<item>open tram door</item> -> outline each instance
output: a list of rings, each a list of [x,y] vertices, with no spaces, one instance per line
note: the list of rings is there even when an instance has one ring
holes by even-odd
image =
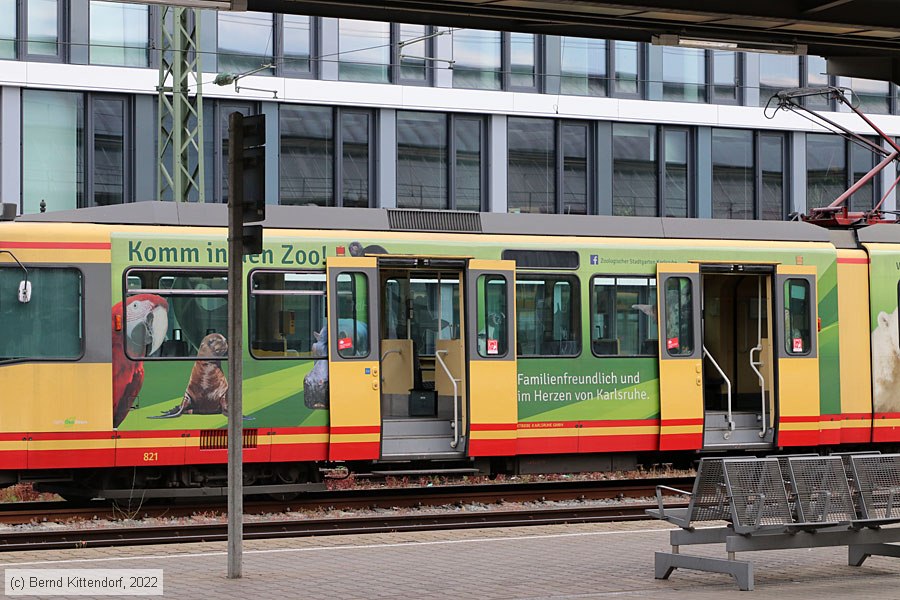
[[[664,450],[688,449],[719,450],[740,448],[765,449],[773,447],[775,439],[772,416],[775,404],[776,373],[773,357],[773,292],[774,264],[748,263],[659,264],[657,270],[660,323],[660,409],[661,427],[660,448]]]
[[[381,423],[382,430],[381,460],[387,462],[437,461],[453,461],[477,455],[484,450],[485,438],[494,443],[498,435],[515,440],[515,365],[513,315],[514,305],[514,263],[510,261],[480,261],[468,257],[384,255],[378,257],[380,311]],[[502,432],[492,432],[498,410],[507,420]],[[507,403],[497,402],[502,387]]]
[[[368,257],[329,257],[327,261],[328,334],[329,399],[330,419],[329,460],[358,460],[379,458],[380,422],[379,328],[376,295],[378,278],[376,259]]]
[[[816,270],[815,266],[797,265],[778,265],[775,285],[777,303],[775,320],[778,333],[775,346],[778,367],[777,442],[779,446],[803,446],[818,445],[819,439],[820,392],[819,378]]]

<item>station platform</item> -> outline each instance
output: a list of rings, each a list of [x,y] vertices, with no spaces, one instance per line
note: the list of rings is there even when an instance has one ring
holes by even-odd
[[[164,569],[164,598],[349,600],[474,598],[492,600],[550,598],[568,599],[615,598],[693,599],[748,598],[755,594],[784,600],[806,598],[885,599],[900,598],[900,559],[874,556],[861,567],[847,566],[847,548],[834,548],[755,552],[737,555],[754,563],[756,591],[740,592],[731,576],[682,570],[675,571],[669,580],[654,580],[653,552],[667,550],[670,526],[655,520],[628,523],[479,529],[244,541],[243,579],[226,579],[226,544],[210,543],[7,553],[0,555],[0,568],[116,569]],[[691,552],[723,556],[720,546],[692,548]]]

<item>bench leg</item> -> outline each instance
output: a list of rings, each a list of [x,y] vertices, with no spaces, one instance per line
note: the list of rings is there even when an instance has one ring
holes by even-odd
[[[861,566],[869,556],[881,556],[900,557],[900,546],[892,544],[858,544],[848,546],[848,564],[851,566]]]
[[[739,588],[744,591],[754,590],[753,569],[752,562],[692,556],[662,552],[655,552],[655,579],[668,579],[674,569],[680,568],[733,575]]]

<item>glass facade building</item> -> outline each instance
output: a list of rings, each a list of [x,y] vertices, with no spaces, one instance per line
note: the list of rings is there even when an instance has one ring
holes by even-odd
[[[222,72],[242,76],[240,90],[204,85],[204,178],[208,202],[227,200],[227,122],[230,111],[267,115],[267,202],[273,204],[512,212],[776,220],[827,205],[878,162],[866,144],[854,144],[790,118],[765,119],[763,109],[776,91],[791,87],[839,85],[853,89],[854,99],[889,134],[900,137],[900,108],[896,86],[887,82],[829,76],[823,58],[664,47],[625,41],[276,14],[198,11],[203,82]],[[0,0],[0,67],[33,63],[28,69],[8,68],[0,90],[0,193],[25,213],[156,199],[157,96],[161,8],[95,0]],[[852,209],[897,208],[891,177],[885,173],[860,188],[849,201]],[[839,112],[826,98],[812,97],[803,101],[812,109]],[[861,121],[851,126],[868,135]]]

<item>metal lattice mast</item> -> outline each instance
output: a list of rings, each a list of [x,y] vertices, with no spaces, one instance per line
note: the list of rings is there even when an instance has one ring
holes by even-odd
[[[181,7],[163,6],[161,22],[161,55],[158,92],[158,155],[157,200],[172,199],[179,201],[205,201],[204,182],[202,93],[201,70],[201,53],[199,47],[199,16],[194,10]],[[191,95],[190,85],[194,86],[195,93]]]

